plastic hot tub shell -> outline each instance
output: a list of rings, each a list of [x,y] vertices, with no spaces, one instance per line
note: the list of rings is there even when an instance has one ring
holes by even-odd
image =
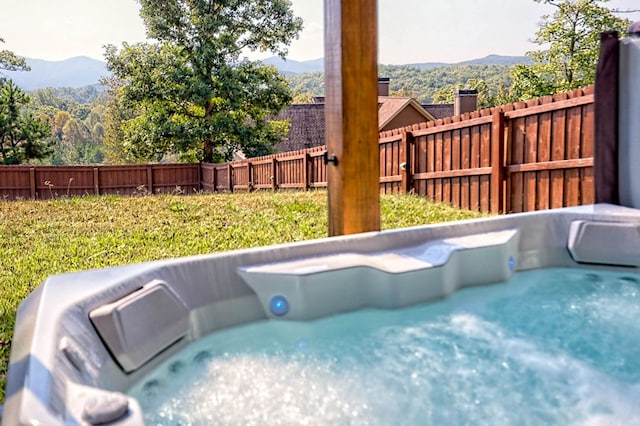
[[[307,242],[184,258],[48,277],[21,305],[18,312],[12,348],[3,417],[3,425],[30,424],[62,425],[89,424],[144,425],[140,404],[124,393],[147,373],[189,343],[216,330],[257,320],[304,320],[367,307],[394,308],[441,298],[463,287],[506,281],[515,271],[549,267],[599,268],[611,270],[638,271],[640,266],[640,210],[608,205],[596,205],[316,240]],[[287,314],[271,310],[273,296],[284,296],[289,304]]]

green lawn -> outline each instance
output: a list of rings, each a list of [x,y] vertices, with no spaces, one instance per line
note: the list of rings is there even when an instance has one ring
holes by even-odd
[[[128,198],[112,196],[77,198],[65,198],[49,201],[0,202],[0,339],[0,404],[4,399],[4,391],[12,332],[17,308],[20,302],[49,275],[60,273],[175,257],[320,238],[327,236],[327,214],[326,191],[312,192],[294,192],[176,196],[149,196]],[[381,197],[382,229],[387,229],[479,217],[478,213],[461,211],[445,205],[435,204],[422,197],[404,195]]]

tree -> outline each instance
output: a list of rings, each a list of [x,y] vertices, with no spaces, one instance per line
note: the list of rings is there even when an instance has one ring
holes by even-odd
[[[125,136],[122,127],[123,122],[133,118],[132,114],[126,116],[127,112],[121,104],[120,93],[122,89],[120,80],[112,76],[103,79],[102,83],[107,89],[107,99],[103,116],[104,126],[104,132],[103,143],[105,151],[105,155],[107,163],[116,164],[131,163],[132,159],[125,149]]]
[[[0,70],[14,71],[21,70],[27,71],[31,69],[26,63],[25,59],[16,56],[13,52],[6,50],[0,50]],[[4,43],[4,39],[0,38],[0,43]]]
[[[230,157],[237,149],[249,156],[269,153],[286,132],[286,123],[269,120],[292,101],[288,82],[274,68],[240,58],[244,50],[270,51],[284,57],[287,45],[296,37],[303,22],[292,14],[290,0],[192,0],[187,2],[179,0],[141,0],[141,14],[148,34],[156,43],[124,44],[120,51],[114,46],[106,46],[107,63],[115,78],[112,82],[117,100],[110,105],[123,110],[111,115],[120,119],[120,130],[123,137],[123,149],[130,158],[149,160],[158,158],[167,153],[179,153],[190,158],[196,157],[204,161],[214,161]],[[106,135],[113,131],[106,127]]]
[[[437,104],[450,104],[454,103],[456,90],[467,89],[475,89],[478,93],[477,99],[478,109],[490,108],[498,105],[498,101],[497,90],[495,91],[491,89],[485,80],[476,78],[472,78],[467,80],[465,84],[459,83],[455,85],[450,85],[443,87],[436,92],[432,101]]]
[[[594,83],[599,49],[599,33],[613,30],[624,31],[629,24],[628,20],[616,17],[609,9],[602,5],[610,0],[533,0],[539,3],[546,3],[556,8],[552,16],[544,15],[533,41],[544,49],[526,53],[533,61],[534,65],[517,65],[512,70],[513,83],[511,87],[511,100],[523,100],[569,90]]]
[[[42,159],[50,154],[50,141],[46,139],[51,136],[51,130],[48,122],[35,118],[31,113],[23,111],[23,107],[30,102],[29,97],[9,80],[0,80],[0,164],[19,164],[31,159]]]
[[[92,164],[101,163],[104,158],[103,140],[104,132],[103,118],[106,101],[106,96],[94,87],[90,86],[83,88],[50,88],[37,90],[31,93],[32,102],[28,109],[39,115],[46,117],[52,128],[53,151],[48,160],[51,164],[59,165],[66,164]]]

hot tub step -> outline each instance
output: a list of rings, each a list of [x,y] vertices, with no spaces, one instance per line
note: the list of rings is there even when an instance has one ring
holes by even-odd
[[[350,252],[239,268],[239,273],[247,283],[257,294],[268,316],[299,320],[318,317],[365,307],[393,308],[445,297],[461,287],[507,281],[515,268],[518,250],[518,230],[502,231],[431,241],[421,245],[394,250],[366,253]]]

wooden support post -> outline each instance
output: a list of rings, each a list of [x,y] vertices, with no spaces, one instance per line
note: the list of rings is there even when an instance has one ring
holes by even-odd
[[[231,163],[227,163],[227,174],[228,178],[229,190],[231,192],[233,192],[233,185],[234,187],[233,180],[233,169],[231,165]]]
[[[493,118],[491,136],[491,161],[492,167],[490,191],[490,211],[493,213],[504,213],[505,209],[505,160],[505,117],[504,112],[498,111],[493,114]]]
[[[247,179],[248,177],[247,188],[248,192],[251,192],[253,189],[253,166],[251,161],[247,161]]]
[[[328,198],[329,214],[329,236],[380,230],[379,179],[377,76],[377,0],[325,0],[325,62],[326,126]]]
[[[218,192],[218,171],[217,167],[214,166],[212,169],[212,192]]]

